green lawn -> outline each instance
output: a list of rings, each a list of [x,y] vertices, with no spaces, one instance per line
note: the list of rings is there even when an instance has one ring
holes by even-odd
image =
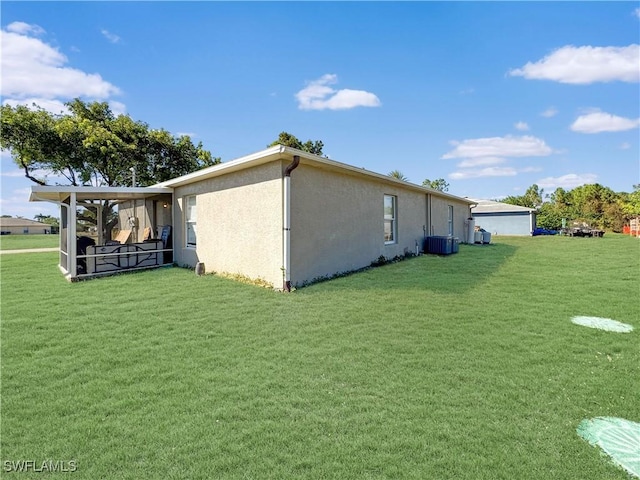
[[[77,472],[51,474],[46,478],[108,479],[283,479],[298,478],[359,479],[367,478],[470,479],[628,479],[628,475],[575,433],[582,419],[608,415],[640,422],[640,324],[637,299],[640,285],[640,241],[610,233],[599,239],[558,237],[494,238],[495,246],[461,246],[459,254],[446,257],[424,256],[282,294],[210,275],[200,277],[176,267],[68,284],[57,269],[55,253],[1,256],[2,463],[21,459],[77,461]],[[635,326],[628,334],[605,332],[571,324],[572,315],[604,316]],[[42,473],[30,473],[18,478],[42,478]]]
[[[26,249],[37,248],[54,248],[59,246],[59,235],[2,235],[0,238],[0,250]]]

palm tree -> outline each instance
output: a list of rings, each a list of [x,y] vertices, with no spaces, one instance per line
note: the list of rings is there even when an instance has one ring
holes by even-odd
[[[396,179],[404,181],[408,181],[408,179],[403,173],[398,170],[394,170],[390,172],[389,171],[388,176],[389,176]]]

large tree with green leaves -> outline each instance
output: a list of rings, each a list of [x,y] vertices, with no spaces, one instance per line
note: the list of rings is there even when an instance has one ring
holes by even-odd
[[[610,189],[599,184],[589,184],[580,186],[568,191],[562,188],[558,188],[549,195],[544,195],[544,191],[535,184],[528,188],[524,196],[511,196],[501,201],[503,202],[537,209],[537,225],[542,228],[555,229],[561,228],[563,221],[570,222],[574,221],[587,223],[594,227],[620,232],[625,223],[637,210],[640,214],[640,204],[638,209],[634,210],[632,199],[634,194],[630,194],[623,192],[617,193]],[[640,193],[637,193],[638,198],[640,201]]]
[[[114,115],[106,102],[85,103],[80,98],[67,103],[70,114],[54,115],[40,108],[4,105],[0,107],[2,127],[0,138],[0,147],[9,150],[17,165],[24,170],[26,177],[41,185],[48,184],[45,175],[49,174],[65,178],[69,185],[122,186],[131,184],[131,168],[135,169],[138,185],[145,186],[164,181],[220,162],[220,158],[213,158],[210,152],[203,148],[201,142],[194,146],[189,136],[175,136],[164,130],[151,129],[146,123],[134,120],[128,115]]]
[[[15,163],[23,170],[26,177],[40,185],[47,185],[49,175],[64,179],[71,186],[131,186],[131,169],[135,170],[137,185],[146,186],[161,182],[220,162],[220,158],[213,158],[210,152],[203,148],[201,142],[195,146],[188,136],[175,136],[164,130],[151,129],[147,123],[133,120],[129,115],[115,115],[106,102],[96,102],[86,103],[78,98],[66,104],[69,110],[68,114],[54,115],[39,107],[1,105],[1,117],[0,146],[10,152]],[[109,231],[115,220],[111,204],[104,202],[103,221]],[[86,220],[91,221],[91,213],[86,213]]]
[[[308,140],[303,143],[296,136],[284,131],[279,134],[278,138],[267,146],[270,147],[280,145],[291,147],[316,155],[322,156],[323,154],[322,150],[324,146],[323,142],[319,140],[314,141]]]
[[[537,208],[542,205],[543,201],[544,190],[539,188],[538,184],[534,184],[526,190],[525,195],[519,196],[508,196],[500,201],[504,203],[521,206],[529,208]]]
[[[619,203],[623,212],[630,218],[632,218],[640,216],[640,184],[633,185],[634,190],[630,193],[619,199]]]

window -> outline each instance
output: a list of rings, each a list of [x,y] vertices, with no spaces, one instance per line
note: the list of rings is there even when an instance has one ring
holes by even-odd
[[[397,242],[397,206],[396,208],[397,201],[397,197],[389,195],[384,195],[384,240],[385,244],[392,244]]]
[[[453,236],[453,206],[449,204],[448,209],[448,234],[449,236]]]
[[[185,198],[185,207],[186,211],[185,220],[186,246],[194,248],[196,247],[196,223],[197,217],[196,200],[196,196],[190,196]]]

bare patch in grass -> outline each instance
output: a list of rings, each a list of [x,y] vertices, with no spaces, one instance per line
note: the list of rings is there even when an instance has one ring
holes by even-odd
[[[595,417],[597,418],[583,420],[577,428],[577,434],[594,446],[598,446],[618,465],[634,476],[640,478],[640,423],[638,423],[615,417]]]
[[[575,324],[588,327],[612,332],[627,333],[633,331],[633,326],[615,320],[599,317],[577,316],[572,318],[572,322]]]

